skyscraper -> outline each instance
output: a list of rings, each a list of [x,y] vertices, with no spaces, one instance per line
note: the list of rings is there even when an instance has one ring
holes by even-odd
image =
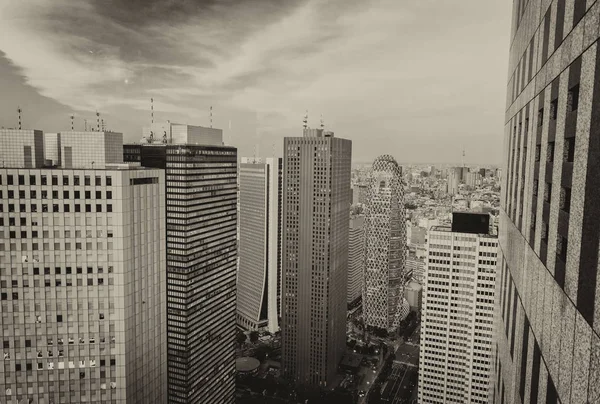
[[[391,331],[395,330],[409,312],[409,306],[404,297],[404,284],[409,280],[404,277],[406,244],[406,226],[401,169],[392,156],[384,155],[375,159],[368,180],[368,191],[364,210],[365,214],[365,264],[363,296],[363,315],[365,326]]]
[[[111,148],[122,148],[122,134],[109,132],[64,132],[57,135],[62,151],[54,150],[54,155],[68,155],[73,139],[77,140],[79,152],[97,162],[93,169],[72,160],[70,166],[55,160],[59,167],[43,167],[44,144],[42,131],[0,130],[0,142],[11,154],[0,171],[0,339],[3,345],[3,365],[0,369],[0,403],[32,402],[39,403],[164,403],[166,399],[167,356],[166,343],[166,244],[165,239],[164,172],[106,160]]]
[[[237,157],[235,148],[223,146],[221,137],[206,137],[206,133],[212,134],[216,129],[162,123],[167,135],[146,139],[146,143],[125,145],[123,151],[126,160],[140,162],[142,166],[166,169],[167,280],[168,380],[169,403],[234,403],[235,344],[235,309],[237,245],[236,236],[237,212]],[[177,127],[184,127],[177,137],[169,134],[176,132]]]
[[[347,303],[350,304],[358,302],[362,292],[362,287],[364,279],[364,215],[355,215],[350,218],[349,239],[348,281]]]
[[[515,2],[509,65],[510,69],[505,124],[505,146],[499,238],[501,253],[497,306],[498,318],[495,403],[594,403],[600,401],[600,283],[598,278],[600,226],[600,204],[597,199],[600,180],[600,145],[598,141],[600,105],[599,3],[588,0]]]
[[[284,375],[298,383],[317,386],[330,386],[345,349],[348,246],[348,223],[351,201],[350,186],[351,164],[351,141],[334,137],[333,133],[318,129],[305,129],[302,137],[292,137],[284,139],[283,210],[282,233],[282,271],[283,275],[282,306],[282,364]]]
[[[423,292],[418,396],[421,403],[488,403],[491,382],[493,371],[492,350],[494,334],[494,303],[498,240],[496,236],[489,233],[489,215],[466,213],[454,213],[452,227],[434,226],[429,231],[427,247],[428,255]]]
[[[279,305],[281,268],[280,264],[281,246],[281,190],[282,158],[257,159],[253,158],[242,158],[239,170],[239,221],[240,233],[238,253],[239,261],[237,280],[237,324],[248,331],[267,327],[270,332],[279,331]]]

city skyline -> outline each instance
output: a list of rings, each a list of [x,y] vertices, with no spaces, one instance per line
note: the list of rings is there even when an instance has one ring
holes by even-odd
[[[213,104],[214,126],[225,128],[225,142],[239,147],[240,155],[251,155],[255,144],[262,150],[281,149],[284,137],[296,134],[305,110],[309,109],[309,126],[318,127],[321,113],[327,126],[355,142],[357,161],[368,161],[392,149],[397,161],[445,161],[452,154],[458,162],[463,146],[472,163],[500,162],[501,129],[506,59],[510,5],[465,1],[453,5],[427,1],[405,4],[389,1],[345,2],[342,10],[337,2],[295,1],[283,5],[268,1],[180,3],[177,7],[166,1],[129,4],[115,0],[110,7],[83,1],[74,6],[69,2],[39,0],[34,6],[7,1],[0,7],[0,84],[11,96],[0,99],[0,126],[16,127],[18,106],[22,106],[24,127],[58,131],[70,128],[70,113],[75,112],[77,129],[83,129],[83,119],[95,120],[95,110],[100,111],[109,128],[124,133],[126,143],[140,139],[140,128],[150,122],[150,97],[154,98],[156,119],[210,126],[209,107]],[[432,13],[446,18],[429,18]],[[423,119],[432,114],[436,119]]]

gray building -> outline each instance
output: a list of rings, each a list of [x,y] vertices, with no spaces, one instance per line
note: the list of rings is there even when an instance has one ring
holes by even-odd
[[[237,325],[246,330],[266,329],[271,332],[279,331],[279,309],[281,266],[281,188],[282,158],[242,158],[239,169],[239,233],[237,291]]]
[[[364,210],[365,218],[365,257],[364,284],[362,296],[364,326],[391,331],[395,330],[399,324],[409,313],[409,306],[404,297],[404,285],[408,280],[405,273],[406,245],[406,224],[401,169],[393,157],[388,155],[383,155],[375,159],[368,180],[368,191]]]
[[[167,268],[168,394],[168,403],[234,403],[234,394],[236,309],[235,311],[237,244],[236,236],[237,216],[237,152],[235,148],[223,146],[219,138],[206,145],[185,143],[186,138],[176,138],[184,143],[171,143],[169,137],[152,140],[148,138],[146,143],[124,145],[123,150],[126,161],[140,162],[142,166],[166,169],[166,184]],[[189,142],[195,142],[194,132],[190,132]]]
[[[43,144],[41,131],[22,131],[0,130],[1,144],[6,145],[15,140],[13,162],[17,165],[0,168],[0,337],[2,341],[3,365],[0,369],[0,403],[148,403],[163,404],[167,397],[166,296],[166,264],[164,171],[117,162],[98,164],[92,169],[74,164],[70,167],[43,167]],[[79,132],[79,148],[92,159],[99,161],[107,149],[98,146],[98,140],[104,138],[103,132]],[[123,147],[117,137],[111,147]]]
[[[348,254],[348,221],[350,210],[351,141],[334,137],[333,133],[318,129],[304,129],[304,137],[290,137],[284,139],[282,248],[282,371],[289,378],[297,383],[317,386],[330,386],[334,379],[338,365],[345,351],[347,276]]]
[[[505,131],[505,146],[499,234],[502,255],[499,267],[497,309],[498,324],[494,403],[596,403],[600,401],[600,281],[599,276],[600,204],[597,197],[600,184],[600,144],[597,139],[600,128],[600,66],[599,25],[600,3],[589,0],[543,1],[514,1]]]

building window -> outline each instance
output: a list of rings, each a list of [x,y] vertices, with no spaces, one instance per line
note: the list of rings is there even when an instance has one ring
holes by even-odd
[[[552,183],[546,183],[546,186],[544,192],[544,201],[548,203],[550,203],[551,199],[552,189]]]
[[[58,177],[54,175],[50,178],[52,178],[52,185],[54,186],[58,186]]]
[[[91,181],[90,176],[84,176],[84,185],[87,186],[91,185]]]
[[[545,242],[549,241],[548,240],[548,223],[547,223],[544,221],[542,221],[542,225],[541,240]]]
[[[567,111],[572,112],[577,110],[578,108],[579,96],[579,84],[577,84],[569,90],[568,94],[567,105]]]
[[[560,206],[559,204],[560,209],[568,213],[570,212],[571,190],[571,188],[563,187],[562,189],[561,187],[560,200]]]
[[[550,111],[552,121],[557,119],[558,103],[558,99],[554,99],[556,100],[551,101],[550,106]]]
[[[544,108],[540,108],[538,111],[538,126],[543,126],[544,110]]]
[[[564,142],[563,157],[563,161],[566,162],[573,162],[574,160],[575,144],[575,137],[568,137],[570,138],[565,138]]]
[[[548,142],[547,149],[547,160],[545,161],[549,162],[549,163],[554,161],[554,157],[555,143],[553,140],[552,142]]]
[[[101,178],[100,176],[96,176],[95,179],[95,185],[97,186],[101,186]]]
[[[567,257],[567,250],[568,242],[567,238],[560,235],[557,238],[557,245],[556,250],[558,258],[564,263],[566,263]]]

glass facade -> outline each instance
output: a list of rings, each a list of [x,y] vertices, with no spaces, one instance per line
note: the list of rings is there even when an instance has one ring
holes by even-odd
[[[235,303],[237,246],[236,234],[237,218],[237,151],[233,147],[184,145],[145,144],[141,145],[124,145],[125,161],[139,161],[144,166],[166,169],[167,263],[167,301],[168,381],[169,403],[234,403],[234,395],[236,307]]]

